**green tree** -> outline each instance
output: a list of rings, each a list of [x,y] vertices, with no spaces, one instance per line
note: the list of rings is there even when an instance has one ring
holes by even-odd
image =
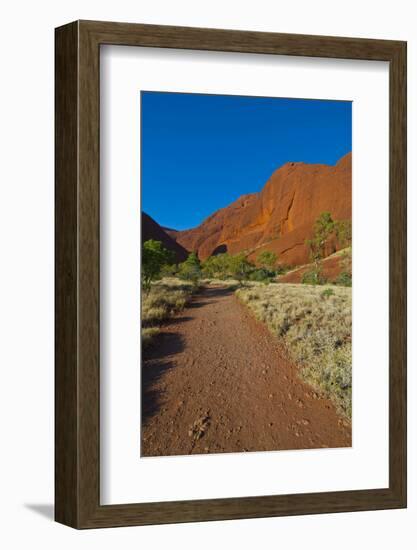
[[[248,279],[249,275],[254,268],[254,265],[250,262],[248,260],[243,252],[230,258],[230,265],[229,267],[230,271],[230,275],[240,281]]]
[[[275,266],[277,262],[277,256],[274,252],[266,250],[260,252],[257,257],[257,262],[260,267],[270,271],[274,270]]]
[[[162,242],[151,239],[143,243],[142,252],[142,273],[141,275],[143,288],[148,292],[151,286],[151,282],[159,277],[162,267],[173,262],[174,256],[173,252],[168,250],[163,246]]]
[[[180,278],[193,281],[196,284],[201,277],[201,265],[197,255],[195,252],[191,252],[188,257],[183,263],[179,264],[179,269],[178,273]]]
[[[335,224],[329,212],[322,212],[313,225],[313,238],[306,241],[306,243],[310,250],[311,259],[313,260],[317,267],[320,260],[324,258],[326,242],[335,230]]]
[[[331,238],[337,240],[340,248],[345,248],[351,244],[352,237],[351,232],[351,220],[334,221],[329,212],[322,212],[314,223],[312,239],[305,241],[309,248],[311,258],[314,263],[314,268],[303,275],[302,283],[311,284],[324,284],[325,280],[321,272],[321,262],[324,258],[326,253],[326,245]]]
[[[351,245],[352,237],[352,229],[350,220],[346,220],[334,221],[330,213],[328,212],[322,212],[313,225],[313,238],[305,242],[309,246],[311,258],[315,262],[317,262],[324,258],[326,244],[332,236],[336,239],[341,249]]]
[[[335,234],[341,248],[345,248],[351,245],[352,239],[352,225],[350,220],[343,220],[335,222]]]
[[[311,260],[314,262],[314,268],[303,275],[302,279],[302,283],[307,284],[324,284],[325,280],[322,275],[320,262],[325,256],[325,247],[331,235],[335,233],[336,225],[329,212],[322,212],[315,222],[313,228],[313,235],[312,239],[306,241],[307,246],[309,247]]]
[[[215,278],[224,279],[230,276],[230,262],[231,256],[226,253],[222,253],[211,256],[204,261],[202,265],[202,269],[203,275],[209,278]]]

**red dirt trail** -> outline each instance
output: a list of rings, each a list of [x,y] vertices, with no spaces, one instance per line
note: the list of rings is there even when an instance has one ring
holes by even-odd
[[[206,288],[196,296],[186,309],[162,328],[153,346],[144,353],[142,368],[142,456],[180,455],[189,454],[342,447],[351,446],[351,425],[339,417],[330,401],[321,398],[297,377],[297,368],[289,362],[279,344],[264,325],[255,320],[229,289],[222,286]]]

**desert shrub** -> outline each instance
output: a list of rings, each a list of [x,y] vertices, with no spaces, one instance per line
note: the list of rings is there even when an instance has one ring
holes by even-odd
[[[352,367],[351,332],[351,289],[337,286],[324,290],[318,287],[306,285],[278,284],[274,283],[267,286],[251,283],[253,285],[236,291],[238,298],[250,308],[256,318],[266,323],[273,334],[280,338],[294,362],[298,365],[301,378],[314,387],[316,391],[332,400],[340,413],[349,418],[351,414]],[[326,298],[322,298],[325,292]]]
[[[333,295],[334,295],[334,290],[331,288],[327,288],[321,292],[321,297],[323,298],[327,298]]]
[[[162,321],[168,317],[169,309],[166,305],[149,305],[145,303],[142,308],[142,322],[145,324],[154,324]]]
[[[340,275],[336,278],[335,283],[337,285],[351,287],[352,285],[352,277],[351,273],[344,271],[339,274]]]
[[[285,264],[278,264],[275,269],[275,271],[277,275],[281,275],[285,274],[293,269],[294,269],[293,266]]]
[[[145,328],[142,328],[141,334],[142,338],[142,344],[143,348],[145,348],[149,347],[152,343],[155,337],[158,333],[159,332],[159,328],[155,327],[149,327]]]
[[[173,277],[177,275],[178,271],[178,266],[175,264],[167,264],[162,266],[160,271],[160,275],[162,278],[167,277]]]
[[[263,268],[259,268],[261,269],[255,269],[251,272],[249,273],[248,278],[251,281],[261,282],[265,283],[269,283],[271,280],[275,275],[275,273]]]
[[[167,282],[169,280],[165,279],[153,284],[149,293],[143,297],[142,306],[142,320],[146,323],[152,323],[156,321],[161,321],[167,317],[173,312],[179,311],[184,308],[189,298],[194,290],[194,284],[183,285]]]
[[[302,277],[302,281],[300,281],[304,284],[315,285],[322,285],[326,283],[326,279],[325,278],[322,274],[321,269],[319,266],[318,268],[314,268],[304,273]]]
[[[149,292],[142,294],[142,305],[141,309],[142,315],[142,328],[152,328],[157,327],[164,321],[177,312],[181,311],[185,307],[191,296],[197,288],[193,282],[183,281],[173,278],[164,278],[165,279],[152,283]]]
[[[260,252],[257,257],[257,263],[260,267],[266,269],[264,270],[272,271],[274,268],[276,264],[278,259],[277,255],[273,252],[271,251],[265,250],[261,252]]]

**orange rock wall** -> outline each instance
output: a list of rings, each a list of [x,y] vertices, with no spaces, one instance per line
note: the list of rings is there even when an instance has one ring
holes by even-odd
[[[215,252],[218,247],[232,254],[247,250],[251,259],[255,259],[261,250],[272,250],[278,254],[280,263],[295,265],[305,264],[308,260],[309,254],[305,241],[312,236],[312,228],[315,221],[322,212],[329,211],[335,220],[351,219],[351,191],[352,185],[351,152],[334,166],[299,163],[288,163],[275,171],[265,185],[261,192],[243,196],[227,207],[217,211],[196,228],[174,233],[178,243],[188,250],[197,252],[200,259],[204,260]],[[327,253],[335,252],[335,247]]]

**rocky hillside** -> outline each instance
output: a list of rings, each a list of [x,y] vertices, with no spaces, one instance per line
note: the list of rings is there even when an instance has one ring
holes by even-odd
[[[351,184],[352,175],[351,152],[338,161],[335,166],[299,163],[287,163],[273,173],[260,192],[243,196],[227,207],[217,211],[210,216],[199,226],[193,229],[168,233],[186,250],[197,252],[200,259],[204,260],[211,255],[221,252],[235,254],[242,251],[247,251],[253,260],[262,249],[272,250],[278,254],[282,264],[299,265],[307,263],[309,255],[305,242],[311,235],[314,222],[321,213],[326,211],[330,212],[334,220],[344,220],[351,219]],[[334,249],[328,251],[329,255],[336,251],[336,244]]]
[[[187,258],[188,254],[187,250],[177,242],[154,220],[146,213],[142,212],[142,243],[150,239],[161,241],[165,247],[175,253],[175,263],[182,262]]]

